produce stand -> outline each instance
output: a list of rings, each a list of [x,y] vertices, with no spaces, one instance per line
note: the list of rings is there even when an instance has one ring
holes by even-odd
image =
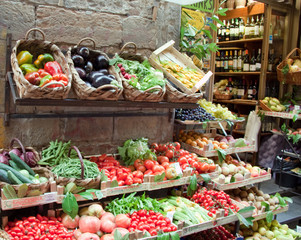
[[[297,116],[297,120],[301,120],[301,114],[295,115],[297,114],[282,112],[266,111],[261,111],[261,113],[262,113],[266,116],[275,117],[285,119],[292,119],[296,116]]]
[[[288,204],[287,206],[278,208],[278,209],[271,211],[273,212],[273,216],[274,215],[284,212],[288,211],[289,207]],[[251,216],[255,218],[254,219],[253,221],[257,221],[263,219],[265,219],[267,216],[267,212],[266,212],[259,214]]]

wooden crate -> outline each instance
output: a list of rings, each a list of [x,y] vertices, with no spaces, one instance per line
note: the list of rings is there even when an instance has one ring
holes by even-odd
[[[154,68],[161,70],[168,79],[186,94],[192,94],[196,92],[208,81],[212,74],[210,71],[206,74],[196,66],[190,58],[185,56],[178,51],[173,47],[175,42],[172,39],[171,41],[162,46],[156,50],[152,53],[149,59],[149,61]],[[165,68],[162,67],[158,62],[159,58],[161,60],[166,60],[171,61],[181,66],[182,67],[186,67],[194,69],[204,75],[204,77],[191,89],[188,88],[168,72],[167,72]]]

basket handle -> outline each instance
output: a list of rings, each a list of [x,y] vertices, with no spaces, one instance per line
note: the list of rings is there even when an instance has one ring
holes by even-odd
[[[36,31],[40,33],[41,33],[42,37],[42,40],[45,41],[45,34],[41,29],[37,28],[33,28],[29,30],[28,30],[25,36],[25,40],[28,40],[28,37],[31,32]]]
[[[10,143],[10,151],[13,147],[14,142],[17,142],[20,146],[22,150],[24,158],[24,162],[27,162],[26,151],[23,144],[21,142],[18,138],[13,138]]]
[[[153,90],[159,90],[161,93],[163,89],[161,89],[163,88],[159,86],[155,86],[153,87],[152,87],[144,91],[145,92],[149,92]]]
[[[130,46],[128,45],[133,45],[134,47],[134,54],[138,53],[137,52],[137,45],[133,42],[127,42],[121,49],[119,54],[123,53],[126,47]]]
[[[300,55],[301,51],[299,48],[294,48],[287,56],[285,60],[289,60],[287,59],[297,50],[299,53]]]
[[[89,37],[88,37],[81,39],[77,45],[80,46],[81,43],[85,41],[91,41],[93,44],[93,49],[97,48],[96,47],[96,43],[94,39]]]
[[[102,86],[101,86],[98,88],[96,88],[100,90],[105,89],[115,89],[117,91],[120,89],[118,87],[114,85],[107,84]]]
[[[68,157],[70,157],[71,150],[73,149],[77,152],[79,159],[81,163],[81,179],[84,179],[84,165],[82,156],[79,150],[76,146],[71,146],[68,153]]]
[[[56,84],[60,85],[62,85],[58,87],[63,87],[64,89],[65,85],[61,82],[57,82],[53,81],[54,82],[50,82],[44,85],[41,89],[43,89],[49,86]]]

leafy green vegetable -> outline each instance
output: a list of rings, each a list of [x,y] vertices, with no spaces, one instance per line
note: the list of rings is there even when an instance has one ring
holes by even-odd
[[[235,145],[234,143],[234,147],[243,147],[247,146],[244,140],[244,139],[241,138],[241,139],[236,140]]]
[[[79,207],[75,197],[72,193],[68,192],[67,193],[64,197],[62,204],[62,208],[65,213],[69,215],[72,219],[74,219],[78,212]]]
[[[152,210],[156,212],[161,212],[162,214],[162,211],[160,207],[161,203],[155,199],[149,198],[150,197],[145,197],[145,193],[141,196],[136,196],[135,197],[136,193],[132,193],[126,197],[125,196],[124,194],[122,198],[117,198],[111,201],[106,207],[106,211],[108,211],[112,213],[116,216],[118,214],[122,214],[131,213],[135,211],[137,211],[141,209]]]
[[[217,149],[218,157],[219,162],[222,163],[223,161],[223,159],[224,161],[227,154],[224,150],[220,149]]]
[[[134,140],[130,139],[126,141],[125,142],[123,146],[124,147],[118,147],[118,151],[122,159],[126,165],[131,165],[133,164],[135,160],[140,159],[144,160],[145,159],[156,159],[156,155],[152,152],[148,146],[148,139],[144,138],[139,138],[141,139]]]
[[[132,76],[131,78],[127,80],[130,85],[139,90],[145,91],[146,90],[153,87],[158,86],[164,88],[165,88],[166,81],[161,71],[153,69],[147,59],[141,63],[137,61],[129,60],[122,59],[117,53],[114,58],[110,63],[112,65],[116,65],[116,69],[119,70],[119,69],[116,64],[122,64],[122,67],[124,67],[126,72]]]

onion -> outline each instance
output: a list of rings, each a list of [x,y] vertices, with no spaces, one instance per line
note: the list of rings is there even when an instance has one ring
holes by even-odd
[[[22,153],[19,149],[15,148],[14,148],[9,152],[10,153],[8,154],[13,153],[19,157],[23,154]]]
[[[24,154],[21,154],[20,159],[21,159],[30,167],[35,167],[37,165],[37,161],[36,161],[34,153],[30,151],[29,151],[27,152],[26,153],[26,162],[24,159]]]
[[[1,154],[0,155],[0,163],[2,163],[8,165],[9,164],[9,160],[5,155]]]

